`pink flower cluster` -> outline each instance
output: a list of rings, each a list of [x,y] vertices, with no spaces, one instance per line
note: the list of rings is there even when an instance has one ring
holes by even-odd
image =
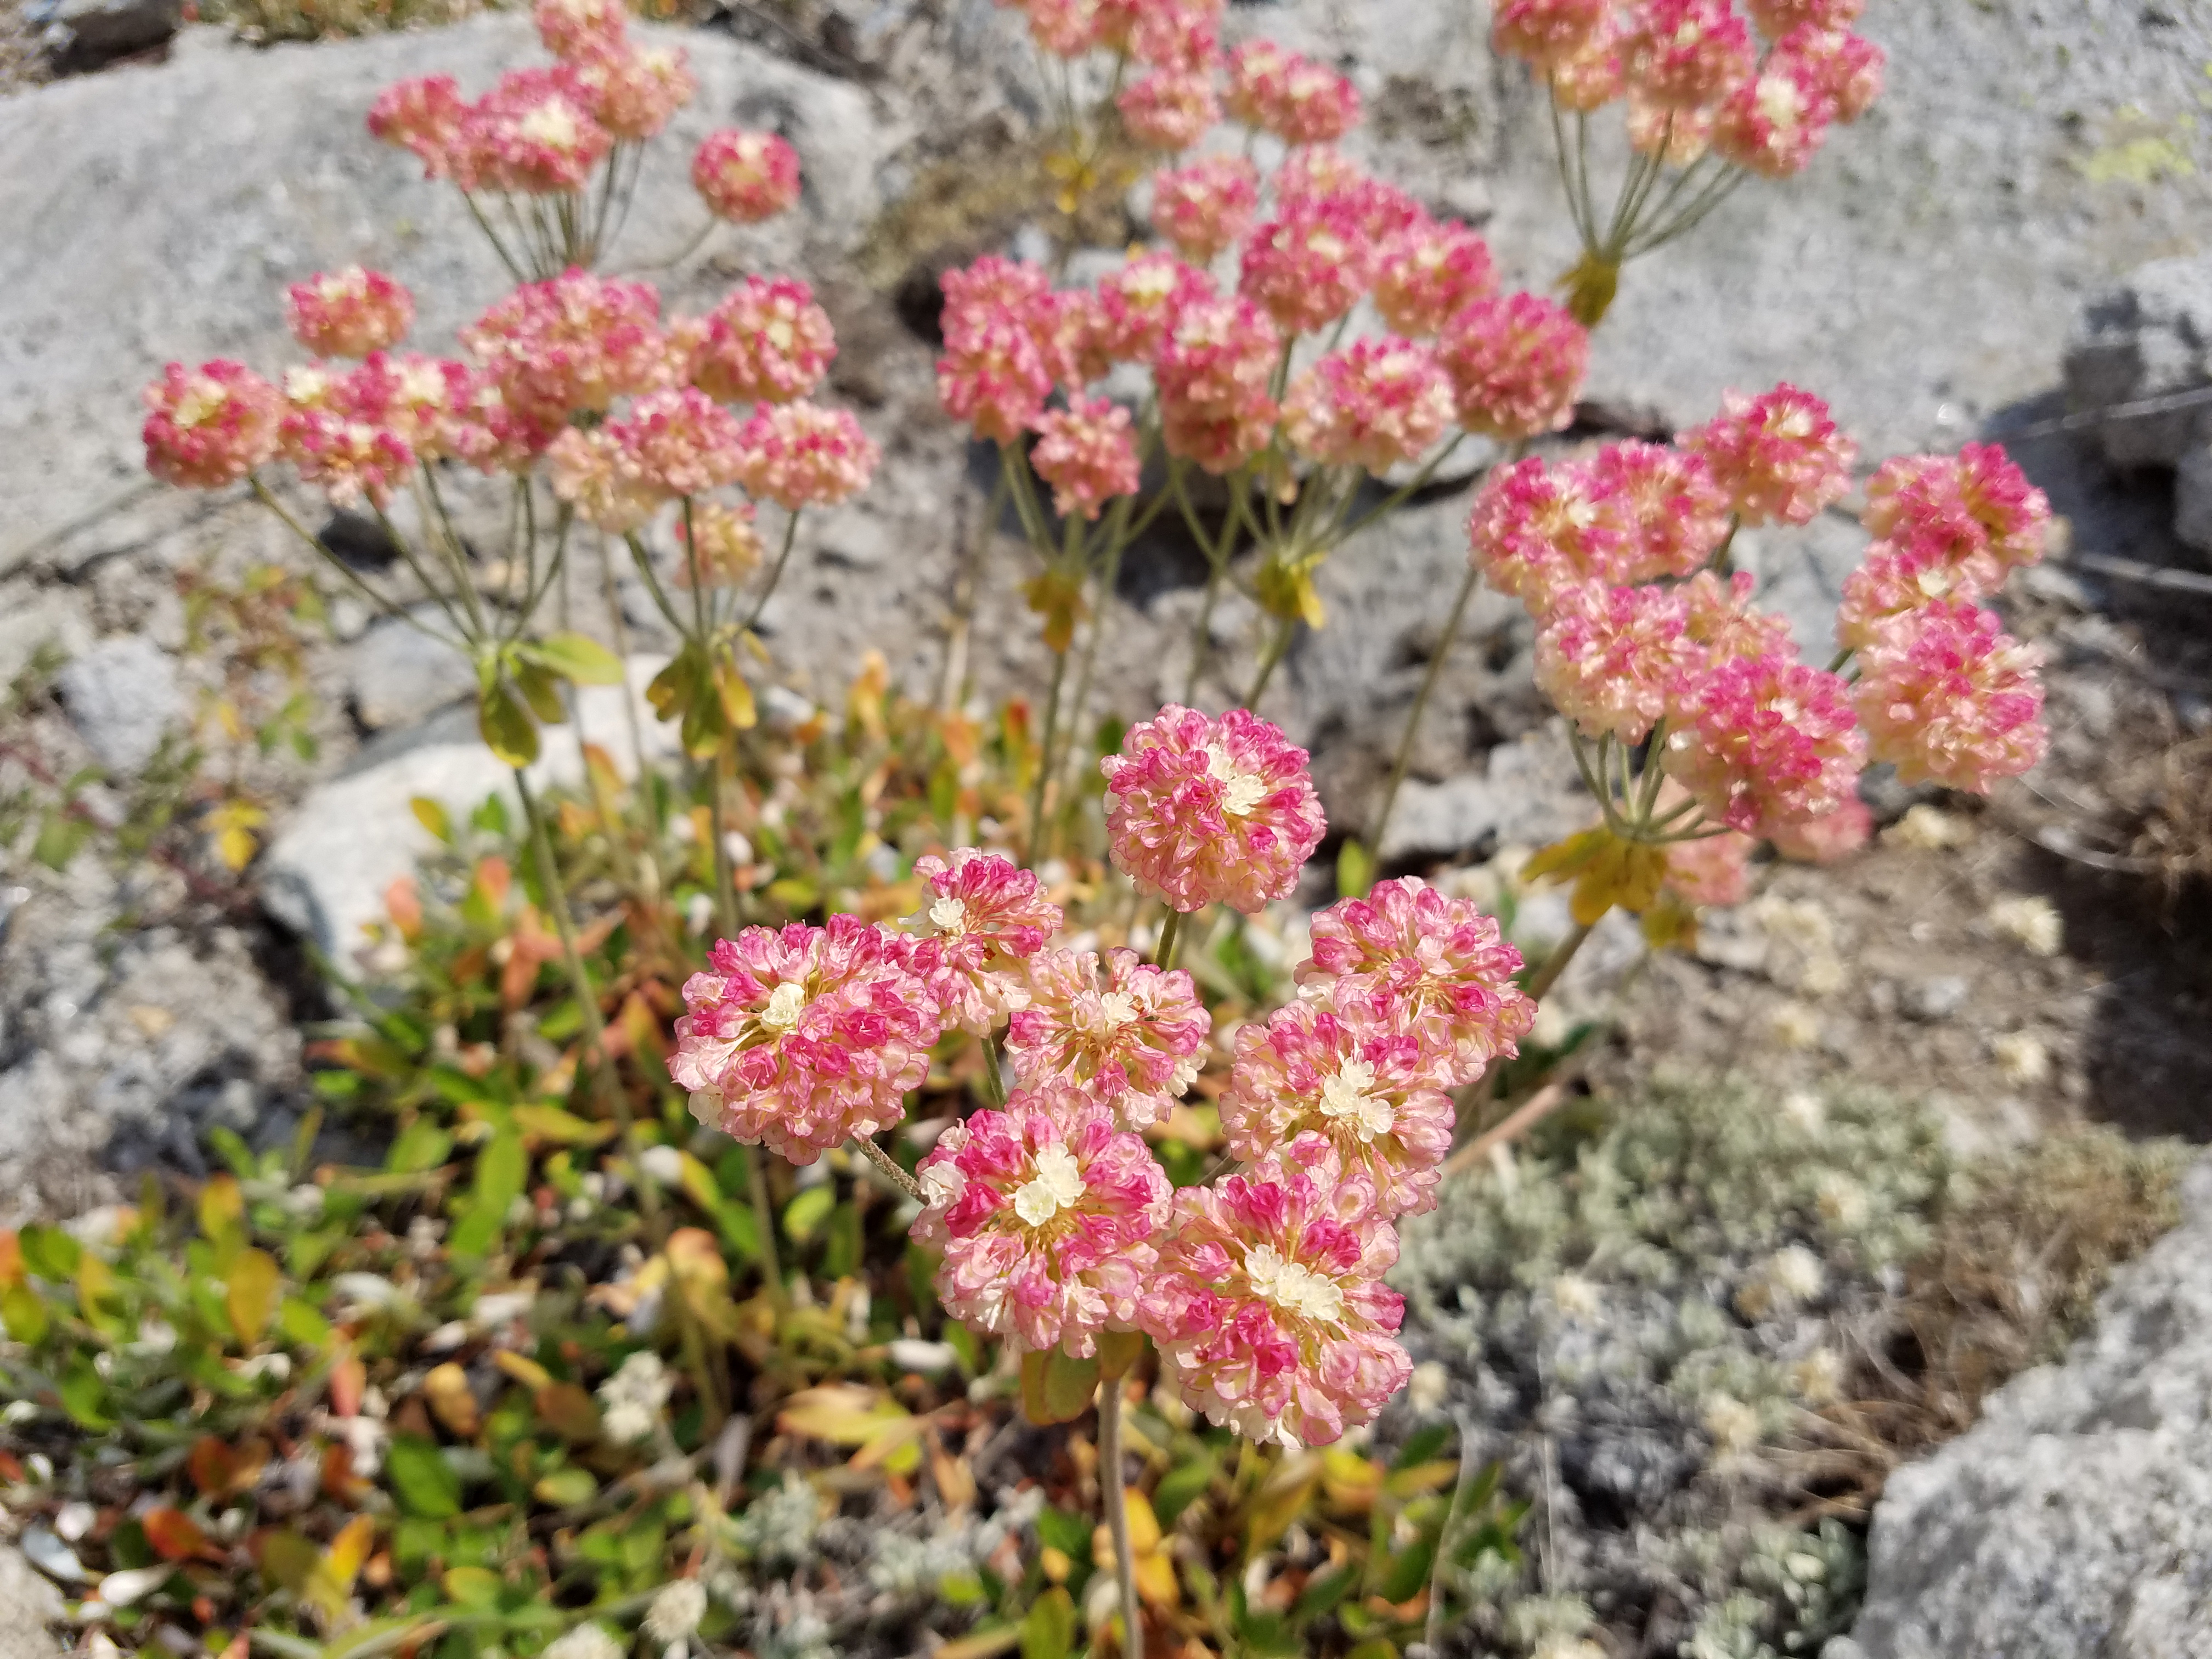
[[[414,321],[414,301],[409,291],[391,276],[356,265],[337,273],[319,275],[287,290],[287,321],[295,337],[309,350],[321,356],[361,359],[391,347],[404,337]]]
[[[1861,7],[1858,0],[1750,0],[1748,21],[1723,0],[1501,0],[1492,11],[1492,41],[1498,52],[1529,63],[1562,107],[1584,112],[1625,98],[1632,143],[1685,167],[1711,150],[1733,167],[1771,178],[1802,171],[1835,123],[1856,120],[1882,89],[1883,53],[1873,43],[1850,32]]]

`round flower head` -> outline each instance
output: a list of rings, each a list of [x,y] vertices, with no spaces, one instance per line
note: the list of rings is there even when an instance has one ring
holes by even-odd
[[[1520,58],[1547,72],[1580,52],[1608,26],[1612,0],[1503,0],[1493,8],[1492,39],[1494,50],[1501,55]]]
[[[1630,441],[1607,446],[1592,461],[1589,470],[1596,490],[1610,497],[1631,536],[1621,564],[1620,580],[1646,581],[1662,576],[1686,577],[1703,567],[1728,537],[1731,502],[1699,455],[1646,442]]]
[[[474,376],[469,403],[457,435],[460,455],[471,465],[489,473],[519,473],[529,471],[560,433],[568,429],[564,417],[538,409],[516,406],[508,398],[506,389],[489,376]]]
[[[1909,784],[1931,780],[1955,789],[1985,794],[1998,778],[2025,774],[2043,757],[2048,737],[2041,718],[2040,653],[2006,635],[1994,614],[1960,601],[1944,599],[1890,619],[1861,653],[1854,699],[1874,758],[1895,763],[1901,781]]]
[[[1427,348],[1393,337],[1361,337],[1349,346],[1319,359],[1292,384],[1283,406],[1285,431],[1290,442],[1304,453],[1324,464],[1356,465],[1377,475],[1421,455],[1438,440],[1453,416],[1453,402],[1449,381]]]
[[[1548,87],[1553,102],[1559,108],[1588,113],[1621,98],[1628,88],[1620,33],[1610,15],[1578,50],[1548,66]]]
[[[526,284],[491,307],[461,337],[516,409],[560,421],[576,411],[605,411],[617,397],[649,392],[663,383],[668,369],[666,343],[658,326],[659,296],[651,285],[608,280],[574,268],[557,278]]]
[[[916,954],[947,1026],[983,1036],[1030,1001],[1025,980],[1016,965],[1035,956],[1061,924],[1062,911],[1042,896],[1036,877],[1000,856],[961,848],[943,860],[928,854],[915,861],[915,872],[935,895],[922,916],[932,931],[925,950]]]
[[[1326,146],[1315,146],[1294,151],[1278,168],[1272,181],[1278,203],[1285,209],[1300,203],[1316,203],[1334,198],[1355,196],[1371,181],[1367,173],[1339,149]]]
[[[721,218],[738,223],[759,222],[787,211],[798,199],[800,187],[799,160],[787,141],[772,133],[726,128],[708,134],[694,155],[691,170],[692,184],[711,211]]]
[[[1999,570],[2034,562],[2041,557],[2051,514],[2047,497],[2032,484],[2000,445],[1967,444],[1956,457],[1923,456],[1894,458],[1883,463],[1869,483],[1864,525],[1875,537],[1911,541],[1934,539],[1949,544],[1955,556],[1985,553]]]
[[[1211,1020],[1188,973],[1142,964],[1135,951],[1118,948],[1107,951],[1103,986],[1097,952],[1065,950],[1044,951],[1029,959],[1029,1003],[1011,1014],[1006,1048],[1024,1084],[1033,1090],[1060,1081],[1113,1104],[1130,1127],[1141,1129],[1165,1119],[1197,1077]]]
[[[1053,291],[1036,302],[1030,321],[1048,376],[1074,399],[1086,386],[1110,372],[1114,360],[1107,347],[1111,327],[1102,301],[1086,288]]]
[[[414,320],[414,302],[406,288],[388,276],[356,265],[337,273],[321,274],[287,289],[287,321],[292,333],[308,349],[321,356],[360,359],[395,344],[406,335]]]
[[[1398,1241],[1370,1179],[1343,1171],[1333,1151],[1317,1138],[1248,1172],[1178,1193],[1172,1226],[1161,1242],[1158,1268],[1140,1306],[1140,1321],[1159,1346],[1165,1379],[1194,1410],[1249,1438],[1297,1447],[1328,1443],[1370,1420],[1411,1376],[1411,1360],[1390,1336],[1402,1320],[1403,1298],[1380,1281],[1397,1256]]]
[[[1268,391],[1282,338],[1267,315],[1247,298],[1224,297],[1194,301],[1183,308],[1155,363],[1155,379],[1161,403],[1164,446],[1170,454],[1188,459],[1216,475],[1229,473],[1267,447],[1279,410]]]
[[[1979,599],[2001,586],[2004,572],[1985,551],[1972,551],[1960,557],[1956,541],[1923,534],[1902,544],[1879,541],[1870,544],[1862,563],[1845,578],[1835,635],[1841,647],[1858,651],[1872,643],[1887,620],[1942,599]]]
[[[764,551],[752,503],[726,504],[706,500],[693,501],[688,515],[678,515],[675,531],[684,552],[677,567],[676,585],[682,589],[736,586],[762,564]]]
[[[285,404],[279,389],[234,361],[214,360],[191,370],[174,362],[142,394],[148,413],[142,429],[148,471],[165,483],[187,489],[216,489],[239,481],[276,453]]]
[[[1554,592],[1572,582],[1593,580],[1609,584],[1622,580],[1634,544],[1617,498],[1601,488],[1589,470],[1571,465],[1551,468],[1540,458],[1531,457],[1493,471],[1475,499],[1468,524],[1472,557],[1492,587],[1519,599],[1539,617],[1548,610]]]
[[[1420,1213],[1432,1208],[1443,1160],[1450,1150],[1454,1119],[1450,1099],[1434,1086],[1419,1042],[1364,1002],[1350,999],[1334,1009],[1300,1000],[1276,1011],[1263,1025],[1249,1022],[1237,1031],[1236,1059],[1218,1107],[1231,1154],[1255,1163],[1310,1134],[1332,1146],[1344,1169],[1372,1182],[1386,1214]]]
[[[427,178],[447,177],[466,107],[453,76],[437,75],[404,80],[383,90],[373,103],[366,123],[372,136],[382,143],[409,150],[423,163]]]
[[[1370,1005],[1419,1042],[1424,1059],[1439,1088],[1456,1087],[1478,1080],[1493,1059],[1516,1055],[1518,1040],[1532,1029],[1537,1008],[1514,981],[1524,963],[1519,952],[1502,938],[1498,924],[1468,900],[1452,899],[1419,878],[1408,877],[1377,883],[1365,899],[1344,899],[1313,916],[1311,958],[1295,970],[1301,998],[1340,1009],[1353,1000]]]
[[[812,505],[836,505],[864,489],[881,457],[879,450],[849,412],[823,409],[802,400],[759,409],[739,433],[740,479],[750,495],[771,500],[792,512]]]
[[[510,70],[495,88],[465,112],[449,159],[453,177],[464,190],[538,195],[580,191],[613,146],[614,137],[592,115],[593,96],[574,69],[562,64],[554,68]]]
[[[1214,297],[1212,280],[1170,252],[1149,252],[1133,256],[1123,266],[1099,280],[1097,293],[1100,303],[1099,345],[1114,361],[1147,362],[1159,351],[1186,307],[1194,302]]]
[[[1802,27],[1828,30],[1848,28],[1863,14],[1864,0],[1746,0],[1746,9],[1760,31],[1771,40],[1779,40]]]
[[[1534,674],[1540,690],[1589,737],[1611,732],[1626,744],[1639,743],[1667,711],[1684,677],[1704,666],[1704,653],[1687,635],[1686,607],[1675,590],[1646,586],[1609,586],[1595,581],[1566,584],[1553,592],[1536,642]]]
[[[281,428],[281,452],[295,465],[303,481],[318,484],[334,505],[349,509],[366,499],[380,509],[415,468],[416,457],[404,438],[390,426],[352,417],[331,409],[294,409],[284,416]]]
[[[1026,0],[1024,7],[1029,16],[1032,36],[1045,51],[1064,58],[1079,58],[1101,45],[1100,0]]]
[[[1755,582],[1747,572],[1736,571],[1725,579],[1711,571],[1701,571],[1677,590],[1685,603],[1687,636],[1702,649],[1708,667],[1734,658],[1750,658],[1770,655],[1787,659],[1796,654],[1789,621],[1780,615],[1759,611],[1752,603]]]
[[[1202,70],[1162,70],[1134,82],[1120,94],[1115,103],[1128,131],[1141,142],[1158,149],[1176,153],[1187,149],[1219,120],[1222,110],[1209,74]]]
[[[1774,827],[1823,815],[1851,796],[1866,756],[1866,742],[1854,723],[1848,686],[1838,677],[1780,654],[1729,659],[1686,684],[1677,703],[1662,763],[1700,801],[1711,820],[1751,834],[1765,835]]]
[[[1722,412],[1705,425],[1680,435],[1680,444],[1702,456],[1716,482],[1726,491],[1744,523],[1755,526],[1775,521],[1803,526],[1847,491],[1857,446],[1838,430],[1824,401],[1786,382],[1754,398],[1731,392],[1724,397]]]
[[[1419,337],[1435,334],[1471,302],[1496,294],[1496,282],[1490,253],[1482,238],[1457,222],[1437,222],[1425,217],[1387,243],[1381,258],[1372,294],[1376,307],[1389,326],[1401,334]]]
[[[988,253],[966,266],[946,270],[939,279],[944,299],[939,327],[948,340],[968,331],[1004,324],[1033,328],[1038,311],[1052,293],[1050,276],[1035,263]]]
[[[556,58],[567,59],[586,55],[594,48],[623,42],[626,34],[627,14],[621,0],[536,0],[532,16],[545,49]]]
[[[1742,903],[1749,890],[1749,859],[1757,843],[1750,837],[1731,830],[1668,844],[1665,848],[1666,872],[1664,884],[1691,907],[1729,908]]]
[[[1292,145],[1329,144],[1359,124],[1360,97],[1348,79],[1325,65],[1266,40],[1254,40],[1237,49],[1229,58],[1228,108],[1243,123],[1273,133]]]
[[[1757,60],[1748,26],[1730,9],[1728,0],[1638,0],[1623,32],[1622,48],[1630,82],[1646,101],[1660,107],[1694,110],[1717,103],[1751,77]]]
[[[1064,1349],[1080,1357],[1094,1353],[1100,1331],[1133,1328],[1139,1298],[1157,1263],[1154,1237],[1172,1213],[1172,1185],[1142,1138],[1119,1127],[1110,1108],[1065,1085],[1013,1091],[1004,1110],[981,1109],[945,1131],[916,1170],[927,1201],[912,1230],[917,1240],[944,1253],[935,1285],[946,1312],[979,1332],[1013,1339],[1026,1351]]]
[[[1107,823],[1112,860],[1146,894],[1162,896],[1176,909],[1190,913],[1218,900],[1250,915],[1291,894],[1326,827],[1304,750],[1291,744],[1278,727],[1243,709],[1231,709],[1217,721],[1194,709],[1170,703],[1152,720],[1129,728],[1119,754],[1101,760],[1107,788]]]
[[[331,404],[351,418],[391,428],[422,460],[468,454],[472,444],[465,430],[471,418],[476,378],[464,363],[416,353],[393,356],[379,350],[331,387]]]
[[[1818,817],[1770,829],[1769,838],[1779,856],[1794,861],[1821,865],[1837,862],[1863,847],[1871,837],[1873,826],[1870,809],[1855,794],[1831,811]]]
[[[1879,98],[1884,85],[1886,55],[1877,44],[1841,28],[1820,28],[1807,26],[1790,32],[1778,43],[1773,57],[1802,65],[1818,92],[1825,97],[1836,120],[1847,124],[1857,120]]]
[[[690,331],[687,374],[694,385],[723,403],[787,402],[811,392],[821,382],[837,351],[833,326],[805,283],[794,279],[747,276]]]
[[[1239,293],[1263,307],[1279,325],[1291,333],[1315,332],[1345,315],[1365,289],[1371,272],[1372,258],[1348,198],[1300,198],[1280,217],[1256,227],[1244,246],[1240,269]]]
[[[1054,383],[1046,356],[1027,321],[1016,318],[1006,318],[947,332],[947,349],[935,366],[939,403],[948,415],[971,426],[978,437],[1000,444],[1011,443],[1038,420]]]
[[[597,42],[583,49],[570,60],[579,82],[590,98],[592,116],[617,140],[636,143],[658,135],[696,93],[696,84],[684,51],[667,47],[637,47],[617,40]]]
[[[1711,134],[1711,149],[1723,159],[1747,172],[1774,179],[1789,178],[1802,171],[1823,142],[1837,106],[1824,84],[1826,71],[1820,64],[1778,51],[1771,54],[1758,75],[1733,91],[1716,111]]]
[[[763,1144],[791,1162],[805,1164],[851,1138],[870,1136],[903,1117],[903,1095],[922,1083],[939,1029],[937,1006],[909,962],[910,945],[895,934],[849,915],[832,915],[824,927],[751,927],[713,946],[709,970],[692,975],[683,987],[688,1013],[676,1023],[678,1046],[669,1070],[702,1121],[748,1144]]]
[[[566,427],[546,452],[555,496],[569,504],[584,521],[610,534],[623,535],[647,524],[667,497],[647,478],[642,463],[609,425],[589,429]]]
[[[1139,482],[1139,470],[1132,419],[1127,410],[1106,398],[1082,399],[1066,408],[1046,412],[1035,424],[1039,436],[1030,458],[1036,475],[1053,486],[1054,511],[1064,517],[1078,513],[1094,521],[1108,500],[1136,493]]]
[[[696,387],[689,386],[650,392],[633,401],[627,419],[609,422],[605,429],[635,458],[647,483],[672,497],[700,495],[735,482],[745,463],[744,434],[735,416]]]
[[[1158,229],[1187,259],[1206,265],[1245,235],[1255,216],[1258,197],[1258,171],[1248,159],[1234,155],[1202,156],[1177,169],[1162,171],[1154,176],[1152,218]]]
[[[1535,295],[1523,292],[1476,300],[1464,307],[1442,331],[1438,356],[1452,381],[1460,422],[1472,432],[1500,439],[1527,438],[1565,428],[1570,422],[1589,365],[1589,332],[1563,308]]]
[[[1213,69],[1219,59],[1218,0],[1168,0],[1167,3],[1139,3],[1127,33],[1128,50],[1137,61],[1157,69],[1191,71]]]

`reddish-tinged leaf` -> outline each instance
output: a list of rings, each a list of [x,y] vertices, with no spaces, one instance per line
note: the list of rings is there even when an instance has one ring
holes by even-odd
[[[216,1437],[206,1437],[194,1444],[186,1464],[194,1483],[204,1496],[216,1499],[229,1497],[254,1485],[267,1462],[268,1448],[259,1441],[250,1442],[243,1448],[235,1449]]]
[[[164,1506],[150,1510],[138,1518],[146,1538],[159,1554],[168,1561],[181,1561],[203,1554],[220,1559],[220,1552],[214,1549],[204,1530],[188,1516],[177,1509]]]
[[[596,1440],[599,1432],[599,1417],[591,1395],[580,1386],[571,1382],[555,1382],[538,1390],[534,1399],[539,1416],[563,1438],[577,1444]]]
[[[337,1360],[331,1370],[328,1386],[332,1415],[341,1418],[352,1418],[358,1414],[366,1389],[366,1370],[364,1362],[356,1355],[348,1352]]]

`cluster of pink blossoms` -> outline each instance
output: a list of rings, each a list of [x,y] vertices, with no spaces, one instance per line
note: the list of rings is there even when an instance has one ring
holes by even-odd
[[[944,1130],[916,1170],[922,1206],[914,1234],[942,1254],[937,1290],[951,1316],[1027,1349],[1092,1354],[1104,1332],[1142,1332],[1158,1346],[1164,1379],[1215,1420],[1255,1437],[1317,1444],[1370,1420],[1411,1371],[1395,1333],[1403,1304],[1381,1281],[1397,1255],[1396,1217],[1431,1208],[1453,1132],[1449,1090],[1477,1079],[1530,1029],[1535,1008],[1514,982],[1522,963],[1491,919],[1415,879],[1387,882],[1314,918],[1314,958],[1298,969],[1299,1000],[1240,1033],[1221,1102],[1235,1170],[1206,1186],[1174,1190],[1143,1134],[1168,1120],[1206,1062],[1211,1018],[1189,973],[1144,963],[1133,950],[1054,947],[1063,918],[1031,873],[995,854],[968,848],[916,860],[926,905],[910,923],[754,928],[715,945],[711,969],[688,982],[672,1071],[704,1121],[800,1161],[897,1121],[939,1036],[954,1028],[1003,1045],[1011,1088],[1004,1101]],[[1289,896],[1323,828],[1302,756],[1271,726],[1239,709],[1218,720],[1170,707],[1105,763],[1115,793],[1111,853],[1125,873],[1194,908],[1217,899],[1251,912]]]
[[[1521,598],[1538,620],[1537,683],[1584,735],[1635,745],[1662,730],[1662,765],[1712,825],[1773,842],[1791,856],[1827,857],[1865,836],[1856,780],[1869,759],[1895,763],[1903,777],[1979,792],[2035,764],[2045,746],[2036,655],[1969,602],[1993,592],[2009,568],[2039,557],[2049,505],[1996,446],[1969,445],[1958,457],[1913,456],[1885,462],[1869,485],[1865,524],[1877,538],[1845,585],[1838,633],[1854,674],[1801,663],[1785,623],[1752,605],[1750,577],[1714,570],[1738,525],[1806,524],[1849,490],[1856,451],[1816,397],[1786,384],[1755,398],[1730,394],[1720,416],[1668,447],[1629,441],[1565,465],[1528,459],[1492,475],[1468,522],[1473,558],[1495,587]]]
[[[1748,21],[1723,0],[1503,0],[1493,9],[1492,40],[1498,52],[1530,63],[1561,107],[1586,112],[1625,99],[1632,143],[1685,167],[1711,152],[1732,167],[1772,178],[1802,171],[1835,123],[1856,120],[1881,91],[1884,57],[1879,46],[1851,32],[1863,0],[1753,0]]]

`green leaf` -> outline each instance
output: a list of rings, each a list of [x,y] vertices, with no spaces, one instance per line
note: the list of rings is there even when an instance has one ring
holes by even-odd
[[[405,1512],[420,1519],[447,1519],[460,1513],[461,1481],[434,1442],[420,1437],[399,1436],[393,1438],[386,1462],[396,1498]]]
[[[319,1558],[320,1552],[313,1542],[295,1530],[284,1529],[268,1534],[260,1547],[259,1565],[264,1577],[272,1587],[297,1592],[305,1586]]]
[[[810,1242],[829,1217],[836,1202],[834,1186],[827,1182],[802,1190],[787,1205],[783,1215],[783,1227],[787,1237],[802,1245]]]
[[[1076,1631],[1076,1612],[1071,1595],[1064,1589],[1054,1587],[1040,1595],[1023,1622],[1020,1649],[1022,1659],[1066,1659],[1073,1649]]]
[[[1316,1575],[1307,1582],[1293,1608],[1293,1619],[1302,1623],[1333,1611],[1353,1589],[1358,1578],[1358,1569],[1348,1563],[1342,1567]]]
[[[90,826],[82,821],[58,811],[50,811],[46,817],[33,848],[33,857],[56,872],[64,872],[90,836]]]
[[[498,1574],[481,1566],[455,1566],[443,1575],[442,1586],[455,1602],[465,1607],[485,1608],[494,1606],[504,1583]]]
[[[539,742],[536,723],[519,693],[503,678],[484,690],[479,696],[479,731],[483,741],[499,760],[512,767],[525,767],[538,758]]]
[[[1429,1425],[1410,1436],[1390,1465],[1394,1471],[1401,1471],[1436,1459],[1451,1437],[1454,1426],[1449,1420]]]
[[[1207,1492],[1218,1469],[1212,1455],[1203,1454],[1171,1469],[1161,1479],[1152,1498],[1155,1512],[1163,1528],[1170,1528],[1189,1504]]]
[[[514,1199],[524,1190],[528,1163],[520,1132],[511,1127],[497,1133],[477,1158],[473,1186],[464,1213],[449,1242],[449,1247],[458,1256],[481,1256],[491,1247]]]
[[[426,796],[416,796],[410,799],[409,805],[413,814],[424,829],[442,844],[452,845],[454,834],[445,806],[435,799]]]
[[[288,1340],[300,1346],[319,1349],[328,1343],[332,1331],[329,1322],[311,1304],[297,1297],[289,1297],[283,1302],[277,1314],[277,1328]]]
[[[82,1254],[82,1247],[76,1238],[58,1228],[42,1224],[33,1224],[21,1230],[18,1243],[25,1264],[32,1273],[47,1280],[58,1283],[74,1279]]]
[[[3,1327],[10,1340],[28,1346],[36,1346],[50,1329],[50,1320],[40,1297],[26,1285],[16,1284],[0,1294],[0,1327]]]
[[[558,632],[538,641],[525,642],[517,647],[517,655],[575,684],[616,686],[623,681],[623,669],[620,659],[606,647],[579,632]]]
[[[862,1249],[862,1228],[858,1206],[848,1202],[837,1205],[832,1213],[822,1267],[823,1276],[832,1281],[854,1275],[860,1268]]]
[[[1432,1537],[1422,1537],[1388,1562],[1376,1593],[1384,1600],[1395,1604],[1408,1601],[1429,1583],[1437,1541]]]
[[[1364,897],[1373,884],[1375,865],[1373,857],[1363,843],[1355,838],[1348,838],[1340,847],[1336,870],[1337,890],[1340,898]]]
[[[548,669],[526,662],[514,663],[513,677],[515,687],[532,713],[544,724],[559,725],[566,722],[568,708],[561,695],[559,678]]]
[[[398,1133],[387,1156],[386,1169],[392,1173],[420,1173],[442,1165],[454,1145],[451,1134],[427,1117],[417,1117]]]
[[[538,1481],[533,1488],[533,1494],[542,1502],[556,1508],[570,1508],[589,1501],[598,1492],[598,1483],[588,1469],[572,1465],[551,1472]]]
[[[1058,1549],[1077,1562],[1089,1561],[1095,1524],[1088,1518],[1048,1505],[1039,1512],[1036,1525],[1041,1544]]]
[[[58,1385],[58,1394],[67,1413],[79,1426],[93,1432],[103,1432],[115,1426],[114,1419],[105,1413],[106,1386],[93,1368],[89,1358],[82,1356]]]
[[[1097,1385],[1101,1364],[1097,1358],[1079,1358],[1058,1348],[1042,1352],[1028,1352],[1022,1354],[1020,1368],[1021,1397],[1024,1412],[1032,1423],[1041,1425],[1072,1421],[1089,1407]]]

